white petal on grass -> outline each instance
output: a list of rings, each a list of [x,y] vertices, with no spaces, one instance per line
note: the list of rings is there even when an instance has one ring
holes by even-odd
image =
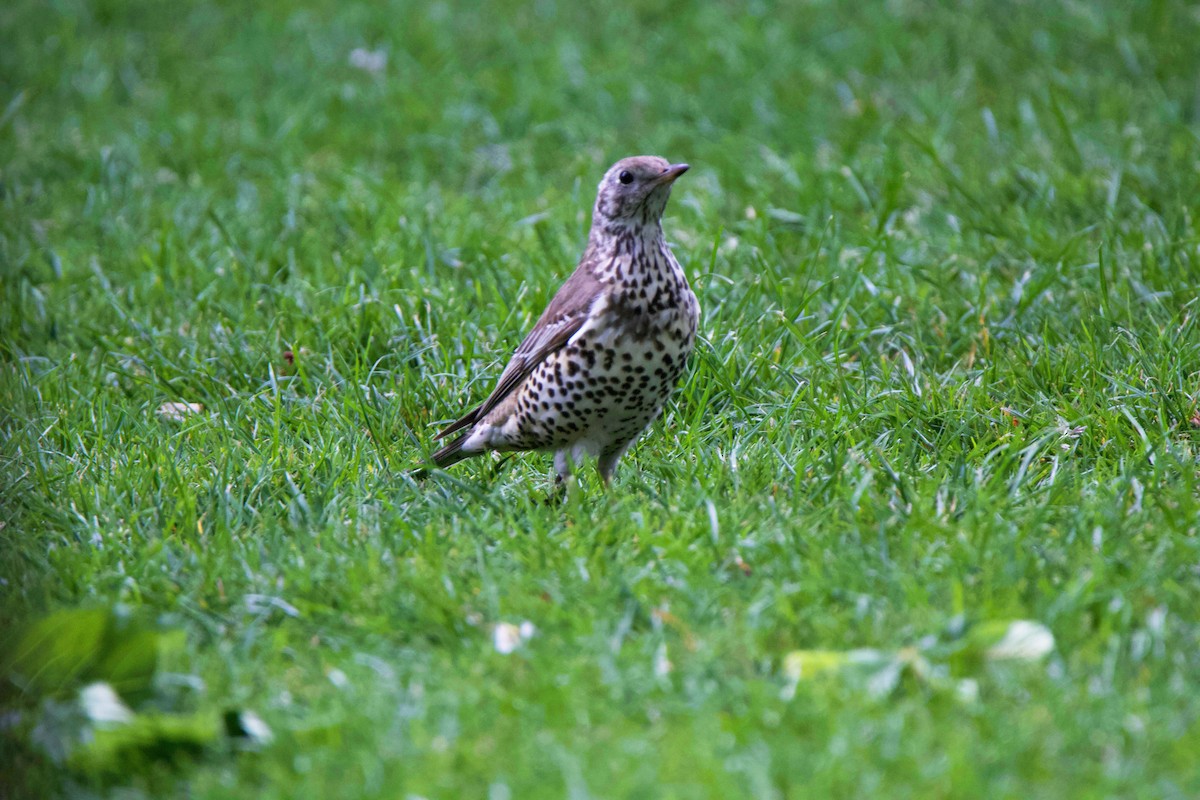
[[[966,678],[959,681],[955,684],[955,694],[959,701],[968,704],[972,704],[978,701],[979,697],[979,683],[974,679],[970,678]]]
[[[1051,652],[1055,645],[1054,637],[1048,628],[1037,622],[1025,620],[1018,620],[1011,623],[1001,640],[987,650],[987,657],[994,660],[1011,660],[1032,661],[1040,659]]]
[[[383,49],[370,50],[363,48],[356,48],[350,52],[348,61],[351,66],[373,74],[379,74],[386,68],[388,61],[387,53]]]
[[[719,542],[719,520],[716,507],[712,500],[706,498],[705,502],[708,514],[711,541],[715,544]]]
[[[246,594],[245,599],[247,611],[254,614],[262,614],[272,608],[277,609],[292,618],[301,616],[299,610],[283,599],[278,597],[260,594]]]
[[[498,623],[493,630],[493,645],[495,650],[499,653],[506,655],[512,653],[520,643],[519,628],[511,623]]]
[[[879,699],[888,696],[895,690],[899,683],[906,665],[900,658],[889,660],[880,670],[871,675],[866,684],[866,691],[871,698]]]
[[[157,410],[156,414],[162,419],[172,421],[181,421],[191,415],[200,413],[204,410],[204,406],[198,403],[178,402],[165,402]]]
[[[97,682],[84,687],[80,693],[80,702],[85,714],[92,722],[102,725],[118,725],[127,723],[133,720],[133,712],[128,708],[109,684],[101,682]]]
[[[669,658],[666,642],[659,644],[654,657],[654,672],[656,677],[660,678],[664,678],[672,672],[673,666]]]
[[[255,744],[263,745],[270,743],[273,739],[273,733],[269,727],[254,711],[241,711],[240,718],[241,727],[247,737]]]
[[[805,221],[804,215],[790,210],[774,207],[769,207],[766,213],[769,218],[778,222],[789,225],[803,225]]]
[[[497,623],[493,630],[493,646],[496,651],[504,655],[510,654],[525,641],[533,637],[536,631],[536,627],[528,619],[518,625],[507,622]]]

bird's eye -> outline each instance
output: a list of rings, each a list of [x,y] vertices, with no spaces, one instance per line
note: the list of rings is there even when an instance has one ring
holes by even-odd
[[[620,183],[625,184],[630,184],[633,180],[633,175],[627,170],[623,170],[618,177]]]

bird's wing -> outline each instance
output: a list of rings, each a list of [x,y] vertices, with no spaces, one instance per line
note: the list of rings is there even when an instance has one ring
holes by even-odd
[[[542,361],[565,345],[584,324],[600,291],[601,285],[588,270],[580,268],[563,284],[539,320],[514,353],[490,396],[481,404],[440,432],[436,438],[440,439],[472,425],[485,416],[509,396]]]

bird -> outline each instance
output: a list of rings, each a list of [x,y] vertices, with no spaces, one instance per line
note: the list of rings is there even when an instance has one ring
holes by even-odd
[[[655,156],[635,156],[618,160],[604,175],[598,186],[587,245],[575,271],[566,279],[532,329],[517,348],[488,398],[438,433],[437,440],[455,436],[430,458],[439,469],[488,451],[552,451],[556,485],[572,476],[574,467],[593,457],[604,486],[610,485],[619,460],[661,411],[681,376],[694,346],[700,313],[699,304],[685,274],[664,238],[661,221],[673,185],[690,167]]]

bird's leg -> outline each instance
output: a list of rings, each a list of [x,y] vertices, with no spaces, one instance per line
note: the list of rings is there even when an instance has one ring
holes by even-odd
[[[565,450],[558,450],[554,456],[554,481],[553,486],[545,501],[547,505],[554,505],[566,500],[568,487],[567,483],[572,474],[572,463],[569,453]]]
[[[555,451],[554,459],[555,485],[560,486],[564,484],[567,479],[571,477],[573,466],[573,462],[567,449]]]
[[[612,451],[606,451],[600,454],[597,463],[597,468],[604,486],[607,488],[610,484],[618,462],[624,454],[632,442],[632,440]]]

